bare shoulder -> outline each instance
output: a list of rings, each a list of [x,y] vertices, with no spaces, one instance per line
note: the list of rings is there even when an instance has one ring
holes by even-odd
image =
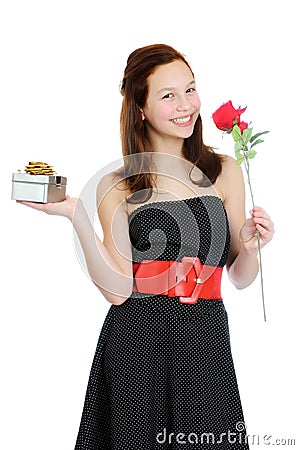
[[[216,184],[217,189],[221,192],[224,202],[228,198],[233,190],[235,191],[238,190],[242,192],[244,188],[244,184],[243,173],[241,168],[233,157],[226,155],[220,155],[222,162],[222,169],[220,174],[217,179]]]
[[[127,193],[123,181],[116,178],[114,172],[106,174],[102,177],[97,186],[97,190],[96,194],[97,200],[97,207],[99,211],[105,211],[108,207],[108,209],[121,207],[124,208],[126,207],[125,198],[127,197]]]
[[[238,174],[241,170],[240,166],[237,164],[236,159],[228,155],[221,155],[222,163],[222,170],[221,175],[224,177],[229,177],[235,174]]]

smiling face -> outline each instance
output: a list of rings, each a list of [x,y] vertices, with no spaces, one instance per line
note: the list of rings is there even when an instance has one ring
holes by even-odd
[[[182,141],[192,135],[193,129],[200,110],[200,100],[196,91],[195,80],[188,66],[182,60],[176,60],[171,63],[159,66],[155,71],[148,79],[148,95],[146,103],[143,110],[150,139],[152,144],[165,143],[166,140],[170,141],[177,140]]]

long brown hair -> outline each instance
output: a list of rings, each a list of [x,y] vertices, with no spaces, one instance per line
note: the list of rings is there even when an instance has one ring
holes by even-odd
[[[150,158],[147,157],[151,151],[146,125],[142,119],[140,110],[145,106],[148,93],[148,78],[159,66],[170,63],[176,60],[181,60],[187,65],[193,75],[193,71],[183,55],[170,46],[163,44],[154,44],[137,49],[129,55],[120,90],[123,97],[120,119],[120,128],[122,151],[124,158],[124,165],[114,173],[114,177],[119,177],[124,181],[126,190],[135,195],[128,200],[134,203],[146,201],[151,197],[153,186],[157,185],[150,166]],[[213,148],[205,145],[202,138],[202,122],[200,114],[196,121],[192,135],[184,140],[182,151],[184,158],[192,163],[202,171],[213,185],[221,171],[221,157],[214,152]],[[125,157],[138,154],[138,158]],[[195,184],[202,183],[191,180],[190,171],[189,176],[191,181]]]

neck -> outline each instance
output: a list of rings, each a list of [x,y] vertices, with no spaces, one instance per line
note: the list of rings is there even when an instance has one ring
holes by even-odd
[[[182,155],[178,155],[173,152],[162,152],[156,151],[151,153],[151,160],[154,164],[154,168],[158,171],[159,176],[168,176],[170,175],[175,177],[177,176],[181,176],[183,170],[184,174],[189,163]]]
[[[164,137],[160,135],[152,133],[151,137],[150,135],[151,148],[150,152],[167,154],[183,158],[182,150],[184,142],[184,139],[180,138],[172,137]]]

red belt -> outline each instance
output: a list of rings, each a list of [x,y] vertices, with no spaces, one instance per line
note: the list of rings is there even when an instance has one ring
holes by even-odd
[[[182,261],[170,260],[165,261],[153,260],[144,260],[140,263],[133,263],[133,269],[134,281],[133,292],[137,292],[157,295],[178,296],[180,303],[195,304],[199,298],[208,299],[221,299],[221,279],[223,267],[219,267],[203,265],[198,257],[182,257]]]

